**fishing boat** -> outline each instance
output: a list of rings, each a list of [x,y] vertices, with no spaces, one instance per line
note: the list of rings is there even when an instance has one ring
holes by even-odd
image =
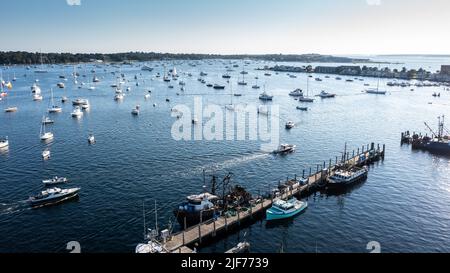
[[[9,141],[7,136],[1,139],[0,140],[0,149],[5,149],[9,147]]]
[[[270,209],[266,210],[266,221],[272,221],[279,220],[291,218],[297,215],[305,210],[308,206],[307,202],[300,201],[295,198],[285,201],[280,199],[275,201]]]
[[[57,188],[52,188],[41,192],[41,193],[35,196],[31,197],[30,198],[28,202],[29,202],[32,207],[43,206],[45,206],[60,203],[74,198],[78,196],[80,189],[80,188],[63,189]]]
[[[54,136],[52,132],[46,132],[46,124],[44,123],[41,124],[40,137],[41,141],[46,141],[51,140],[55,137]],[[43,119],[45,118],[44,116]]]
[[[327,185],[328,189],[340,189],[355,183],[366,179],[368,174],[368,168],[365,166],[361,168],[357,167],[350,167],[352,168],[343,167],[334,172],[334,174],[328,178],[328,183]]]
[[[318,96],[323,99],[330,98],[335,98],[336,96],[336,94],[329,93],[325,91],[321,91],[321,92]]]
[[[287,130],[294,128],[295,127],[295,123],[292,121],[288,121],[285,126]]]
[[[177,218],[180,224],[184,227],[185,220],[187,226],[195,225],[200,222],[206,221],[214,217],[215,214],[218,213],[217,208],[214,203],[215,202],[220,199],[218,196],[208,193],[202,193],[204,194],[194,195],[188,196],[186,202],[179,205],[177,209],[174,210],[174,214]]]
[[[83,115],[83,113],[80,107],[78,106],[77,105],[71,114],[72,117],[75,118],[81,118]]]
[[[291,153],[295,152],[296,146],[297,145],[285,144],[281,144],[279,148],[272,153],[277,154],[284,154]]]
[[[68,179],[64,177],[60,177],[56,176],[50,179],[44,180],[42,181],[45,186],[50,186],[60,184],[67,183],[68,181]]]

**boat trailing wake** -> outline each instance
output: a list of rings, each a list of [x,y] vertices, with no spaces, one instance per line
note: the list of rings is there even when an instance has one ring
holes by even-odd
[[[8,204],[0,204],[0,216],[7,215],[18,213],[29,210],[31,210],[31,208],[28,203],[27,200],[23,200],[25,201],[20,201],[16,203]]]

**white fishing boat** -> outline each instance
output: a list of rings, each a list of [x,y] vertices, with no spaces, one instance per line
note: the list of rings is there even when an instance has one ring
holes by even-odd
[[[75,118],[81,118],[83,115],[83,113],[80,107],[78,106],[77,105],[71,114],[72,117]]]

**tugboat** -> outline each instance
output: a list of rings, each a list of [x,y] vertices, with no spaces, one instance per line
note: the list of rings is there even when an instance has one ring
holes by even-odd
[[[51,205],[67,201],[76,197],[77,197],[80,190],[80,188],[64,189],[57,188],[53,188],[41,192],[41,193],[35,196],[31,197],[28,201],[32,207],[39,207],[44,206]]]

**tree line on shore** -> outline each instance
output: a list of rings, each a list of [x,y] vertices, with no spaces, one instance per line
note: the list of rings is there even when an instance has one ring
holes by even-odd
[[[91,53],[38,53],[19,51],[11,51],[7,52],[0,52],[0,65],[33,65],[42,63],[47,64],[83,63],[96,61],[109,62],[124,62],[137,61],[139,62],[165,60],[192,60],[215,59],[246,59],[281,62],[304,62],[308,63],[317,62],[331,62],[348,63],[366,61],[370,61],[365,59],[357,59],[315,54],[289,55],[278,54],[256,55],[229,55],[207,54],[181,54],[146,52],[109,53],[111,54]]]

